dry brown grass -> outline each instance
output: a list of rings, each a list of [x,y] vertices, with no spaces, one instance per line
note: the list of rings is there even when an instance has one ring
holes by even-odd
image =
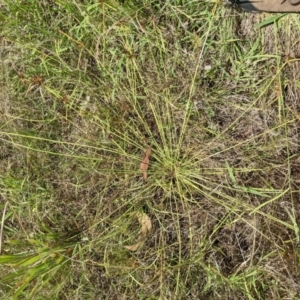
[[[288,15],[265,27],[254,28],[272,16],[265,14],[245,14],[226,6],[208,2],[174,0],[163,3],[148,0],[125,3],[115,1],[58,3],[47,0],[34,3],[3,2],[0,16],[2,33],[1,42],[2,67],[0,105],[0,208],[8,202],[4,225],[3,251],[0,261],[4,268],[0,289],[1,298],[72,299],[296,299],[300,297],[299,276],[299,135],[300,106],[299,101],[299,15]],[[141,213],[150,218],[151,224],[135,252],[125,247],[136,243],[141,235]],[[151,155],[145,181],[139,168],[146,150],[151,145]]]

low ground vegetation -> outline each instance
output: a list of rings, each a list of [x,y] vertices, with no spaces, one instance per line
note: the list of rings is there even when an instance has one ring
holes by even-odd
[[[299,190],[300,180],[299,139],[300,101],[299,57],[300,27],[299,15],[246,14],[219,1],[148,0],[60,1],[17,1],[3,0],[1,4],[0,174],[1,248],[1,274],[0,289],[1,299],[269,299],[300,299],[300,272],[299,228],[300,214]]]

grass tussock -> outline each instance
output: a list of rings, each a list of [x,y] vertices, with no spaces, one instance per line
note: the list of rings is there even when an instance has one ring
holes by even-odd
[[[296,299],[300,297],[299,248],[299,115],[299,15],[287,15],[272,22],[268,14],[245,14],[222,3],[209,1],[152,0],[132,1],[16,1],[4,0],[0,6],[1,45],[0,142],[0,204],[2,219],[0,264],[2,268],[0,286],[1,299],[174,299]],[[140,170],[146,150],[151,147],[151,155],[143,162],[147,167]]]

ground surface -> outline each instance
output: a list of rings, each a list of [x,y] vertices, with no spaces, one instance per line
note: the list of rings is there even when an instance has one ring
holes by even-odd
[[[245,14],[220,2],[171,0],[167,1],[140,0],[136,1],[56,1],[0,1],[1,51],[0,137],[0,204],[2,220],[0,299],[282,299],[300,299],[300,235],[299,230],[300,212],[299,191],[300,179],[299,136],[300,104],[299,99],[300,15]]]

